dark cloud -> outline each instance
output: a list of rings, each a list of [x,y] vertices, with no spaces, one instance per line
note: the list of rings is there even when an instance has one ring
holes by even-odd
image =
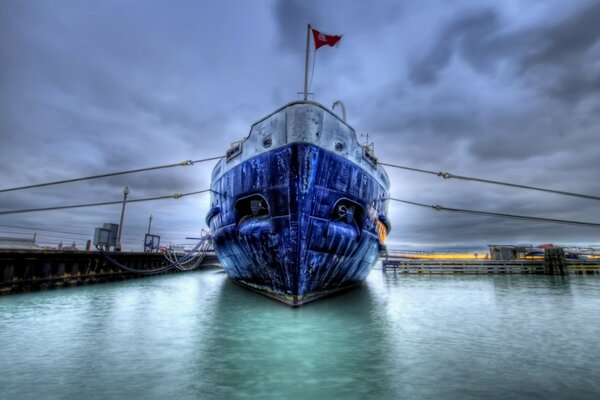
[[[514,28],[508,24],[497,9],[490,9],[473,12],[467,10],[461,12],[441,30],[436,41],[425,54],[412,65],[409,74],[410,79],[417,84],[433,84],[439,79],[439,75],[448,65],[454,56],[458,56],[480,73],[497,74],[500,62],[508,62],[513,66],[512,73],[525,75],[525,81],[550,95],[554,98],[574,103],[590,95],[597,95],[600,81],[597,63],[600,53],[597,47],[600,39],[600,3],[590,2],[577,10],[554,16],[544,24]]]
[[[524,68],[531,68],[542,64],[561,65],[580,61],[590,48],[598,43],[600,39],[600,26],[598,22],[600,15],[600,3],[591,1],[589,4],[574,12],[568,14],[562,20],[547,27],[542,27],[536,31],[527,31],[518,33],[517,37],[528,35],[534,37],[535,44],[524,57],[522,64]]]
[[[501,4],[497,2],[464,0],[457,3],[383,1],[376,4],[340,1],[209,2],[179,1],[171,4],[143,2],[0,1],[0,188],[222,155],[231,142],[247,136],[251,124],[289,101],[297,99],[302,83],[307,22],[328,33],[345,35],[340,47],[319,49],[312,85],[316,100],[328,106],[339,98],[347,105],[349,122],[360,134],[368,133],[381,160],[409,166],[600,195],[598,130],[600,110],[598,61],[600,57],[600,5],[587,1]],[[598,240],[592,229],[434,212],[400,204],[390,204],[394,228],[391,243],[420,246],[440,245],[461,247],[488,242],[543,241],[590,243]],[[444,206],[598,222],[600,213],[595,202],[458,181],[388,168],[394,197]],[[0,195],[0,210],[122,199],[123,186],[129,185],[131,199],[207,189],[213,163]],[[155,230],[169,242],[196,235],[203,226],[209,197],[201,195],[188,198],[127,205],[125,232],[129,240],[142,240],[151,213]],[[119,221],[120,205],[77,210],[0,217],[0,223],[93,232],[93,226]]]
[[[439,72],[447,67],[454,53],[458,51],[467,57],[472,64],[479,66],[484,59],[475,55],[486,48],[486,42],[489,42],[490,36],[499,29],[499,17],[496,11],[492,10],[460,13],[457,18],[446,26],[440,33],[436,43],[432,46],[424,56],[411,66],[409,77],[413,82],[420,84],[431,84],[437,82]]]
[[[314,26],[319,26],[321,21],[318,11],[311,7],[308,2],[296,1],[281,1],[276,3],[275,10],[275,17],[277,21],[279,36],[278,34],[279,44],[286,50],[296,52],[302,48],[299,44],[306,35],[306,24],[310,22]]]
[[[313,0],[304,1],[300,0],[275,1],[274,12],[278,35],[278,43],[283,49],[303,56],[306,33],[306,25],[310,23],[315,28],[327,33],[336,34],[347,34],[351,37],[362,36],[368,39],[374,40],[373,32],[377,33],[389,26],[398,23],[404,7],[401,2],[393,1],[381,1],[375,6],[371,4],[360,2],[349,2],[342,0],[325,1]]]

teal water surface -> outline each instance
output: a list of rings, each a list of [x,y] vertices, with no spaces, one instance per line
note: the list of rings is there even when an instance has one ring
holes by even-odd
[[[0,297],[0,399],[431,399],[505,398],[544,399],[600,399],[600,277],[498,276],[409,276],[373,271],[362,288],[294,310],[232,284],[219,269],[53,291]]]

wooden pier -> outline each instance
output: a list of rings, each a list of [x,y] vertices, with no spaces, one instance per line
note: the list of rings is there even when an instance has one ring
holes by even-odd
[[[83,285],[137,278],[149,275],[142,275],[126,272],[105,258],[100,252],[94,251],[27,250],[0,250],[0,295]],[[112,252],[109,256],[116,261],[131,268],[148,271],[157,269],[168,264],[164,256],[159,253],[127,252]],[[216,255],[212,253],[207,255],[198,269],[214,267],[219,265]],[[182,272],[176,268],[165,273]]]

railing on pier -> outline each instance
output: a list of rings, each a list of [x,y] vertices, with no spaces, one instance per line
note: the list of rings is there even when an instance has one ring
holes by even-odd
[[[384,259],[382,262],[383,271],[392,270],[395,272],[411,274],[490,274],[509,273],[542,274],[546,271],[543,261],[519,261],[463,260],[444,261],[436,260],[400,260]]]
[[[389,271],[406,274],[568,274],[600,274],[600,262],[596,261],[572,260],[563,260],[562,269],[556,269],[556,259],[547,260],[542,259],[538,260],[525,259],[513,260],[491,260],[487,259],[471,260],[442,260],[420,259],[408,259],[388,251],[381,259],[383,272]]]

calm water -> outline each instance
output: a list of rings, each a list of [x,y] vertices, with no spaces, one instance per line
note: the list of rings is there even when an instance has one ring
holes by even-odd
[[[170,399],[301,399],[540,398],[600,398],[600,277],[490,276],[396,276],[373,270],[365,286],[346,294],[294,310],[233,285],[221,271],[214,270],[0,298],[0,399]]]

